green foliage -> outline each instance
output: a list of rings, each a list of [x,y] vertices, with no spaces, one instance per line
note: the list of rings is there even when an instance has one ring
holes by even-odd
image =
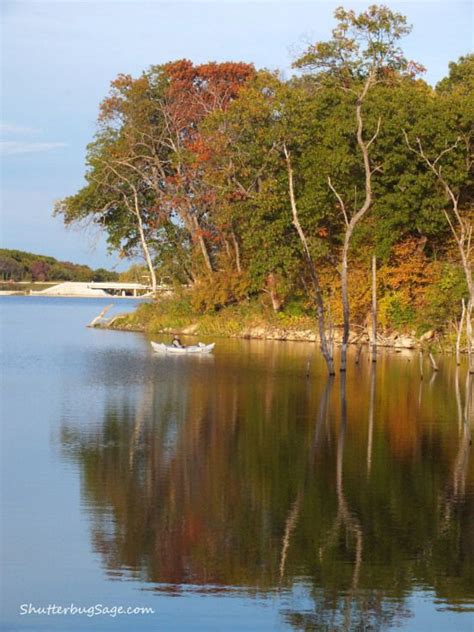
[[[448,76],[442,79],[436,86],[436,90],[440,93],[452,93],[458,91],[472,94],[474,87],[474,55],[473,53],[463,56],[461,56],[457,62],[451,62],[449,65],[449,72]]]
[[[363,79],[372,73],[381,78],[386,77],[387,73],[400,73],[412,70],[412,65],[406,58],[397,44],[400,39],[412,30],[404,16],[395,12],[385,6],[371,5],[368,9],[358,15],[352,10],[348,11],[341,7],[337,8],[334,14],[338,25],[333,29],[331,40],[314,44],[293,65],[298,68],[310,68],[317,71],[322,79],[334,78],[345,83],[349,81]]]
[[[468,295],[465,278],[460,267],[450,263],[442,264],[441,274],[436,282],[429,286],[426,293],[426,307],[423,314],[426,328],[432,328],[443,329],[448,322],[457,321],[460,317],[462,299],[468,300]]]
[[[379,321],[385,328],[404,329],[408,326],[412,325],[415,321],[416,313],[414,307],[412,306],[403,292],[395,292],[390,294],[386,294],[379,302]]]
[[[128,282],[143,283],[145,279],[146,281],[148,276],[146,267],[142,265],[138,264],[133,264],[125,271],[119,273],[119,280],[124,282]]]

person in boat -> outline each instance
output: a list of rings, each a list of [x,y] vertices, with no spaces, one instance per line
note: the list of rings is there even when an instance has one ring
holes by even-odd
[[[171,345],[178,348],[183,348],[183,344],[182,344],[178,335],[174,335]]]

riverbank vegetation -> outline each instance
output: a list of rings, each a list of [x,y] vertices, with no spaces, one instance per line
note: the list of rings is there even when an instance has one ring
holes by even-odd
[[[345,353],[351,332],[365,327],[375,342],[375,329],[459,334],[459,344],[472,348],[471,316],[474,299],[472,276],[472,248],[473,196],[472,153],[474,56],[468,55],[450,64],[449,74],[433,88],[422,79],[423,67],[405,57],[399,43],[410,30],[404,17],[383,6],[373,6],[360,14],[338,8],[331,40],[312,44],[294,60],[295,75],[289,78],[243,63],[211,63],[196,65],[186,59],[151,67],[137,78],[122,74],[112,82],[110,93],[101,104],[97,132],[88,149],[86,187],[57,204],[55,211],[67,223],[93,222],[105,230],[110,246],[126,257],[142,252],[153,288],[162,280],[187,288],[184,302],[179,291],[175,300],[142,309],[134,318],[154,323],[187,318],[190,310],[204,322],[209,314],[218,323],[221,314],[243,314],[249,309],[276,319],[309,318],[316,325],[329,372],[333,372],[333,331],[339,327],[342,346],[341,368],[345,368]]]

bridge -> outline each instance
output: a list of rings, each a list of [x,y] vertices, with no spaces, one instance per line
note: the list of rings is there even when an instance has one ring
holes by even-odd
[[[140,298],[151,297],[153,294],[151,286],[139,283],[119,282],[66,282],[58,284],[40,291],[31,291],[30,295],[47,296],[84,297],[96,298],[111,297],[127,297]],[[170,294],[173,290],[173,286],[162,284],[157,287],[156,291],[163,295]]]
[[[151,286],[139,283],[121,282],[93,282],[88,284],[87,283],[88,288],[94,291],[101,290],[109,296],[130,296],[134,297],[151,295],[152,290]]]

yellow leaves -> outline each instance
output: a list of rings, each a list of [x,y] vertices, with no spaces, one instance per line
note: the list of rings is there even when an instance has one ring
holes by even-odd
[[[424,250],[426,242],[426,238],[418,239],[414,238],[410,238],[394,246],[393,253],[388,265],[384,266],[380,272],[380,277],[384,285],[390,290],[402,290],[410,300],[416,301],[420,292],[424,287],[433,282],[434,278],[434,271],[433,266],[429,261]]]
[[[199,312],[205,312],[217,310],[229,304],[238,302],[242,300],[247,296],[249,288],[249,281],[247,275],[245,274],[227,270],[222,270],[212,274],[212,278],[206,278],[199,281],[193,286],[191,298],[192,308]]]

